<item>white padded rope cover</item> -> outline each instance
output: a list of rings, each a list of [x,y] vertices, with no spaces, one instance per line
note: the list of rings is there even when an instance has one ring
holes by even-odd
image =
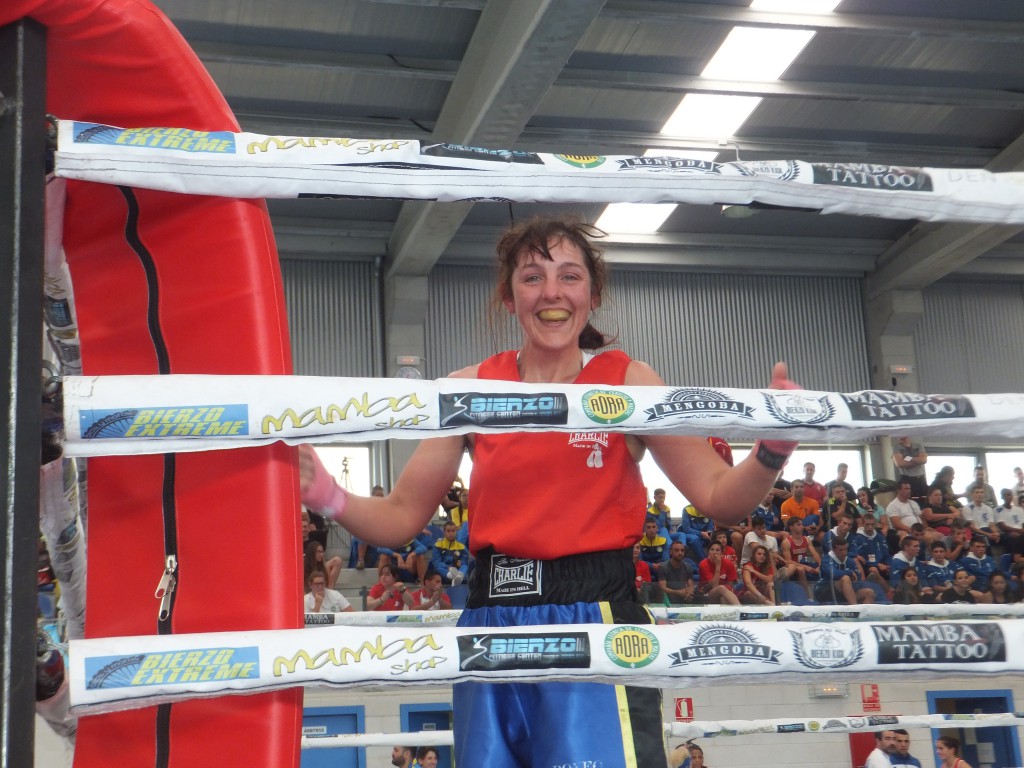
[[[513,200],[523,202],[677,202],[699,204],[764,204],[816,211],[921,220],[1024,224],[1024,173],[993,173],[980,169],[917,168],[865,163],[812,163],[789,159],[721,163],[676,157],[604,156],[573,148],[574,154],[550,154],[393,139],[274,136],[155,127],[120,128],[68,119],[59,121],[56,172],[61,177],[185,193],[252,198],[315,196],[345,196],[453,201],[468,200]]]

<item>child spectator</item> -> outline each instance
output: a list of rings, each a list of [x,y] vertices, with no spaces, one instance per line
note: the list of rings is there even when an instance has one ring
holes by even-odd
[[[970,588],[970,575],[966,570],[960,569],[955,572],[953,586],[941,593],[938,602],[946,604],[973,604],[977,603],[976,597]]]
[[[908,535],[901,542],[901,551],[892,558],[890,578],[890,587],[895,587],[901,580],[901,573],[905,570],[912,568],[917,569],[917,556],[920,552],[920,541],[916,536]]]

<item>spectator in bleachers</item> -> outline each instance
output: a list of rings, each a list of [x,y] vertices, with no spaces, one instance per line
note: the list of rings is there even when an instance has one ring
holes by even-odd
[[[650,567],[641,557],[641,549],[638,541],[633,548],[633,558],[636,575],[636,583],[637,595],[641,602],[647,603],[651,601],[651,587],[653,579]]]
[[[884,510],[881,505],[876,502],[873,491],[867,487],[860,487],[857,492],[857,496],[859,516],[863,517],[865,513],[873,513],[876,523],[876,530],[884,537],[888,534],[888,520]]]
[[[741,567],[751,559],[753,548],[758,545],[766,547],[769,551],[772,562],[773,568],[785,568],[780,554],[778,540],[767,534],[764,518],[756,515],[751,518],[752,528],[744,538],[741,554]]]
[[[772,605],[776,603],[774,586],[776,578],[776,573],[771,553],[767,547],[761,544],[755,544],[751,551],[751,559],[745,563],[742,570],[743,578],[743,589],[740,595],[740,599],[743,603],[767,605]]]
[[[940,488],[943,495],[942,499],[943,503],[950,507],[957,508],[962,507],[959,498],[953,489],[953,484],[955,477],[955,472],[953,467],[947,465],[942,467],[934,477],[930,487]]]
[[[737,569],[739,568],[739,561],[736,550],[729,544],[729,532],[725,529],[716,529],[712,536],[712,542],[717,541],[722,545],[723,557],[732,562]]]
[[[322,571],[316,569],[308,575],[306,584],[308,591],[304,597],[304,610],[308,613],[327,613],[350,612],[354,610],[350,603],[341,593],[327,587],[326,577]]]
[[[926,503],[922,510],[922,515],[925,525],[945,536],[950,536],[953,522],[961,517],[961,510],[956,507],[951,507],[944,502],[942,488],[930,487]]]
[[[901,551],[893,556],[891,563],[890,582],[889,586],[894,588],[901,581],[901,573],[906,570],[912,568],[916,569],[918,561],[917,557],[920,552],[920,541],[915,535],[908,535],[901,540]]]
[[[907,535],[911,533],[911,526],[915,523],[923,523],[923,518],[920,507],[912,497],[912,484],[906,479],[897,481],[896,486],[896,497],[889,504],[886,509],[890,527],[895,530],[900,541]]]
[[[323,546],[319,541],[311,540],[306,545],[304,553],[304,575],[308,576],[313,570],[318,570],[324,573],[327,587],[333,589],[341,569],[341,560],[336,557],[326,561]]]
[[[792,485],[782,477],[783,472],[781,469],[773,487],[770,492],[772,496],[772,506],[779,515],[779,519],[784,523],[781,513],[782,504],[792,496]]]
[[[1024,537],[1024,510],[1021,506],[1014,490],[1010,489],[1002,489],[1001,494],[1003,503],[995,510],[995,518],[1000,534],[1001,541],[1006,551],[1012,551],[1013,544]]]
[[[947,554],[948,559],[952,561],[957,561],[964,556],[970,551],[970,543],[972,535],[967,522],[962,519],[957,519],[951,527],[951,533],[949,537],[949,548]]]
[[[815,499],[805,496],[805,485],[803,480],[794,480],[791,485],[792,489],[792,496],[783,503],[781,508],[782,518],[784,525],[791,517],[799,517],[803,522],[805,535],[814,540],[819,531],[820,523],[820,506]]]
[[[844,463],[840,463],[837,467],[837,477],[826,484],[826,497],[834,497],[834,489],[838,486],[842,486],[846,492],[846,498],[852,500],[856,499],[856,492],[852,485],[848,483],[846,479],[848,474],[848,464]]]
[[[859,563],[865,575],[866,579],[875,583],[885,590],[889,588],[889,579],[891,567],[891,557],[886,539],[877,529],[875,517],[871,512],[865,512],[861,517],[862,527],[849,538],[850,546],[850,553]]]
[[[1000,542],[1000,533],[995,518],[995,509],[985,502],[985,489],[977,484],[972,489],[970,501],[964,506],[962,513],[970,528],[975,537],[980,536],[984,538],[988,544],[994,545]]]
[[[921,442],[910,437],[900,437],[895,444],[892,459],[897,471],[897,485],[901,482],[908,482],[911,486],[911,497],[922,499],[927,495],[926,470],[927,454],[924,446]]]
[[[656,488],[653,493],[653,502],[648,506],[645,521],[654,520],[658,525],[658,534],[668,539],[671,533],[670,509],[666,502],[666,491],[662,488]]]
[[[849,540],[855,529],[855,517],[850,513],[845,513],[840,516],[833,518],[835,523],[834,527],[827,531],[822,539],[822,555],[826,555],[830,551],[832,542],[837,538],[841,537],[845,540]],[[855,549],[851,547],[852,552],[855,554]]]
[[[408,582],[421,582],[428,567],[429,551],[418,539],[413,539],[400,548],[394,549],[379,547],[379,558],[378,567],[387,563],[395,565],[399,571],[399,579]]]
[[[772,504],[772,495],[769,493],[759,506],[752,512],[751,517],[755,515],[759,515],[765,520],[766,532],[771,536],[780,541],[785,535],[785,529],[782,521],[781,510],[776,508]],[[745,536],[747,531],[743,531]]]
[[[814,480],[814,476],[816,469],[815,464],[811,462],[806,462],[803,467],[804,472],[804,476],[802,480],[804,487],[804,495],[813,499],[818,502],[819,506],[823,505],[827,495],[825,486]]]
[[[658,580],[661,591],[670,604],[676,605],[693,603],[695,599],[695,588],[692,571],[685,561],[685,549],[683,544],[677,540],[671,543],[669,560],[664,562],[658,570]]]
[[[822,558],[821,577],[815,586],[815,599],[824,603],[835,603],[843,601],[847,604],[867,604],[875,602],[875,591],[868,585],[857,561],[848,555],[849,543],[843,539],[837,538],[832,541],[832,550]]]
[[[839,485],[834,487],[832,496],[828,497],[822,510],[822,528],[829,529],[835,527],[840,519],[847,514],[854,519],[858,518],[859,510],[852,496],[848,497],[844,486]]]
[[[944,543],[936,542],[931,549],[931,559],[920,564],[920,568],[923,584],[931,589],[935,598],[944,591],[952,587],[956,570],[958,566],[947,558],[947,549]]]
[[[370,588],[367,599],[367,609],[374,611],[404,611],[412,605],[412,595],[407,589],[405,584],[400,581],[397,567],[388,563],[379,569],[379,582]]]
[[[998,604],[1009,604],[1018,602],[1020,598],[1012,584],[1004,573],[997,571],[990,576],[988,589],[985,591],[983,602]]]
[[[423,586],[411,594],[412,600],[411,610],[449,610],[453,607],[450,598],[445,594],[440,573],[431,568],[425,574],[422,582]]]
[[[735,564],[725,559],[721,543],[713,540],[708,547],[708,556],[699,564],[699,590],[709,604],[734,605],[739,605],[739,600],[736,595],[733,586],[738,579],[738,575]]]
[[[715,529],[715,522],[701,514],[694,505],[688,504],[684,509],[676,534],[673,538],[678,541],[682,541],[692,554],[693,558],[698,562],[706,557],[706,548]],[[679,536],[682,531],[683,537]]]
[[[644,535],[639,542],[641,559],[648,564],[653,578],[658,578],[660,566],[669,559],[671,546],[673,542],[658,533],[658,524],[652,520],[647,520],[644,525]],[[685,544],[677,540],[683,546],[685,552]]]
[[[431,567],[440,574],[445,585],[460,585],[466,580],[469,570],[469,551],[466,546],[457,540],[457,534],[458,530],[454,522],[449,520],[443,527],[443,538],[436,540],[431,561]]]
[[[962,568],[967,571],[970,576],[969,583],[972,590],[983,593],[988,587],[988,582],[991,576],[997,569],[994,559],[986,553],[987,543],[984,537],[977,536],[971,539],[970,553],[960,558],[959,563]]]
[[[900,574],[900,580],[893,590],[892,601],[895,604],[920,604],[926,601],[920,586],[920,578],[917,568],[909,568],[904,570]]]
[[[982,488],[984,492],[982,502],[994,509],[999,504],[993,487],[987,483],[987,473],[983,466],[979,465],[975,467],[974,480],[965,489],[961,496],[969,501],[974,500],[974,488]]]
[[[974,604],[979,602],[970,587],[970,574],[965,570],[961,568],[956,571],[954,577],[953,586],[940,594],[938,602],[945,604]]]
[[[788,531],[786,537],[782,541],[782,557],[786,570],[786,576],[789,580],[798,582],[808,593],[808,598],[814,598],[809,583],[819,577],[821,561],[816,549],[810,539],[803,534],[803,521],[796,517],[791,517],[787,522]]]
[[[461,527],[468,522],[469,516],[469,489],[463,487],[458,489],[457,498],[457,504],[447,510],[450,519],[457,527]]]

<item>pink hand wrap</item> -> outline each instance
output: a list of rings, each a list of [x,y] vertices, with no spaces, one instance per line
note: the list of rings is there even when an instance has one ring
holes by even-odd
[[[348,495],[345,489],[341,488],[322,464],[317,455],[312,449],[308,449],[307,456],[313,467],[314,475],[309,487],[302,490],[301,495],[301,502],[312,510],[337,521],[341,518],[347,505]]]

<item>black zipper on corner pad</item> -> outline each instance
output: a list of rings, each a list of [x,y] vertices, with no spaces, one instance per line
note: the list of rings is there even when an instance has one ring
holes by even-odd
[[[172,621],[178,575],[178,552],[175,491],[176,454],[165,454],[163,458],[162,509],[165,558],[155,595],[159,602],[157,621],[158,635],[173,634]],[[138,201],[131,187],[119,186],[127,205],[127,216],[125,224],[125,240],[138,258],[146,277],[148,293],[147,314],[147,325],[157,359],[159,374],[164,375],[171,373],[169,354],[160,324],[160,294],[155,265],[152,255],[141,239],[138,228],[140,214]],[[171,704],[162,704],[157,707],[155,728],[156,744],[155,768],[168,768],[170,757],[170,735]]]

